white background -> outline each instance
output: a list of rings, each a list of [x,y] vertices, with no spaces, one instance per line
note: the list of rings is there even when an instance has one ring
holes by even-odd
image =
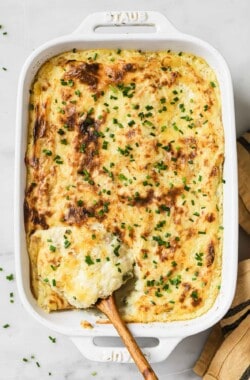
[[[0,256],[0,265],[3,269],[0,273],[0,380],[43,380],[47,379],[62,380],[89,380],[93,379],[104,380],[134,380],[142,378],[133,365],[107,364],[90,362],[84,359],[68,338],[56,334],[46,329],[30,317],[20,304],[15,282],[6,280],[6,276],[14,272],[13,218],[14,160],[15,113],[18,75],[25,59],[34,49],[47,40],[69,33],[78,27],[85,16],[95,11],[120,10],[154,10],[163,12],[177,28],[184,32],[198,37],[207,41],[220,51],[229,65],[233,80],[235,99],[237,136],[250,128],[250,51],[249,47],[250,35],[250,0],[143,0],[120,2],[113,0],[94,0],[90,1],[78,0],[0,0],[0,41],[0,128],[1,132],[0,145],[0,229],[1,233]],[[167,360],[154,366],[161,380],[174,380],[199,379],[193,374],[191,369],[204,343],[207,332],[183,340]],[[240,230],[239,254],[241,259],[249,255],[250,238]],[[14,303],[10,303],[10,292],[14,292]],[[56,338],[56,344],[49,341],[49,335]],[[6,330],[1,326],[7,323],[11,325]],[[24,357],[29,359],[29,363],[21,361]],[[30,359],[30,355],[35,355],[35,359]],[[36,361],[40,363],[40,368],[36,366]],[[6,66],[7,72],[1,69]],[[7,35],[2,34],[6,31]]]

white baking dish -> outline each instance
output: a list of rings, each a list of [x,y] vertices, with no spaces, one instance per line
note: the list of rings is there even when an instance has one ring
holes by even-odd
[[[37,306],[30,289],[29,259],[26,247],[23,217],[23,207],[26,172],[24,161],[28,120],[29,89],[37,71],[44,62],[53,56],[73,48],[81,49],[98,48],[111,48],[153,50],[167,50],[184,51],[193,53],[204,58],[216,72],[220,86],[222,101],[222,111],[225,136],[225,156],[224,177],[226,181],[224,189],[224,239],[222,280],[220,292],[213,307],[204,315],[191,320],[165,323],[128,324],[135,337],[158,337],[159,345],[152,348],[145,348],[144,352],[151,362],[163,361],[183,338],[207,329],[221,319],[230,306],[234,294],[237,269],[237,233],[238,229],[237,208],[237,176],[234,108],[232,87],[230,73],[224,60],[218,52],[208,44],[198,39],[182,33],[175,29],[171,23],[162,14],[155,12],[102,12],[89,15],[74,33],[48,42],[33,52],[24,65],[20,76],[17,107],[16,162],[15,205],[15,232],[16,274],[20,296],[25,307],[35,318],[48,328],[69,336],[85,357],[97,361],[106,361],[129,362],[130,356],[125,348],[109,347],[101,347],[94,344],[94,337],[110,337],[118,335],[112,326],[96,324],[96,317],[94,312],[84,311],[69,311],[47,314]],[[143,26],[145,31],[146,26],[154,26],[154,32],[150,28],[150,33],[119,33],[124,25],[128,27]],[[116,27],[116,32],[103,34],[97,33],[97,26],[111,26]],[[80,326],[80,320],[87,320],[95,326],[92,330],[84,329]]]

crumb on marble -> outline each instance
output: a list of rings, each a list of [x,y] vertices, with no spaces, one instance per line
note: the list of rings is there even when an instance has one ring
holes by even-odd
[[[91,323],[86,320],[82,320],[80,323],[81,327],[87,329],[93,329],[94,327]]]

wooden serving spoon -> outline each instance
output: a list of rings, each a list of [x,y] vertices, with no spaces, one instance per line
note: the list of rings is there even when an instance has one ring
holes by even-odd
[[[143,376],[147,380],[158,380],[158,378],[150,365],[146,359],[134,338],[119,314],[115,301],[114,296],[110,295],[107,299],[99,299],[95,305],[95,306],[107,316],[116,329],[128,350],[135,363]]]

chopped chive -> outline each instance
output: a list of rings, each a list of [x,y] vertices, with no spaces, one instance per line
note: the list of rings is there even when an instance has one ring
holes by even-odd
[[[56,338],[54,338],[51,336],[48,337],[52,343],[56,343]]]
[[[94,265],[94,261],[92,259],[88,254],[86,257],[85,255],[85,261],[87,264],[87,265],[91,266],[89,265]]]
[[[132,120],[128,122],[128,124],[131,128],[135,123],[135,122],[136,121]]]
[[[163,295],[163,294],[159,292],[159,290],[158,290],[156,291],[155,292],[155,296],[158,297],[162,297]]]
[[[108,148],[108,143],[109,145],[108,141],[103,141],[102,148],[102,149],[107,150]]]
[[[14,280],[14,276],[15,275],[11,274],[7,276],[6,275],[6,279],[10,281]]]
[[[60,128],[57,132],[58,134],[62,136],[63,134],[64,136],[65,132],[64,130]]]
[[[47,149],[43,149],[43,153],[48,156],[51,156],[52,155],[52,151]]]
[[[193,300],[197,301],[198,299],[198,292],[196,291],[192,291],[191,296],[193,299]]]
[[[159,246],[165,246],[166,248],[170,248],[170,244],[169,242],[164,240],[159,236],[153,236],[153,240],[157,242]]]
[[[64,242],[64,247],[67,248],[71,245],[71,242],[66,239]]]
[[[118,258],[119,254],[120,245],[119,245],[115,247],[114,251],[113,251],[116,256],[117,256]]]

